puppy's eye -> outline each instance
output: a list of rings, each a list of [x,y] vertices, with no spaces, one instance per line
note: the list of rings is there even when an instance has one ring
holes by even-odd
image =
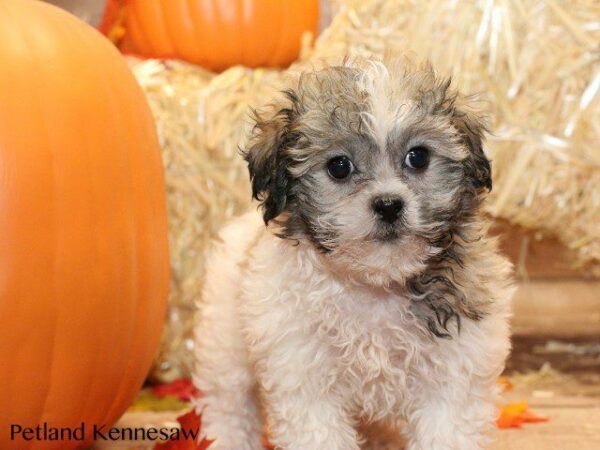
[[[354,169],[354,165],[348,157],[344,156],[339,156],[333,158],[328,161],[327,166],[328,172],[330,176],[336,179],[342,179],[346,178],[353,173]]]
[[[405,166],[415,170],[423,170],[428,166],[429,162],[429,150],[422,146],[417,146],[410,149],[405,158],[404,162]]]

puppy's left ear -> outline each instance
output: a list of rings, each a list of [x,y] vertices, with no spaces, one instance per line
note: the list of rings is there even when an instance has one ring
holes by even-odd
[[[464,162],[466,176],[470,179],[474,188],[478,191],[485,188],[490,192],[492,188],[491,165],[483,150],[484,134],[488,131],[485,122],[471,107],[468,99],[455,91],[451,90],[451,78],[439,80],[433,89],[424,96],[422,101],[432,109],[436,113],[448,115],[452,124],[460,135],[470,153]],[[435,75],[430,66],[426,72],[430,78],[435,80]]]
[[[454,126],[462,137],[469,151],[469,155],[464,163],[467,176],[471,178],[473,185],[477,190],[485,188],[490,192],[492,188],[491,165],[483,150],[483,145],[484,135],[487,129],[483,120],[478,117],[476,113],[468,109],[468,107],[456,107],[453,112],[451,120]]]
[[[269,115],[264,115],[254,112],[255,124],[250,142],[246,150],[243,154],[247,162],[252,188],[252,197],[260,201],[265,224],[283,212],[286,206],[290,179],[287,168],[291,159],[287,150],[293,146],[298,140],[298,133],[293,131],[293,127],[298,114],[297,110],[294,106],[296,97],[293,92],[289,91],[285,93],[288,104],[278,108]]]

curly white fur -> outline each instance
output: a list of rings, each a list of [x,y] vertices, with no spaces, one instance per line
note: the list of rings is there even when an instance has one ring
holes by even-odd
[[[359,448],[356,420],[407,419],[409,448],[413,450],[465,450],[481,448],[495,416],[495,382],[502,369],[509,347],[507,318],[510,290],[503,281],[509,268],[503,260],[488,253],[489,263],[477,269],[500,281],[489,280],[485,290],[501,301],[495,303],[494,312],[478,322],[464,321],[459,335],[451,340],[435,339],[410,311],[404,299],[383,290],[374,290],[331,278],[323,268],[315,250],[305,245],[294,246],[266,231],[258,214],[252,211],[224,229],[221,240],[211,256],[200,320],[196,332],[197,339],[195,383],[204,395],[198,399],[208,437],[217,439],[213,445],[216,450],[259,450],[262,425],[258,392],[263,399],[273,442],[287,450],[350,450]]]

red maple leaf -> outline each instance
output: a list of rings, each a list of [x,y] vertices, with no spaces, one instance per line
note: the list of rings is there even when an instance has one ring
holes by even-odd
[[[154,450],[206,450],[213,442],[204,438],[200,440],[202,417],[193,411],[187,413],[177,418],[177,419],[181,426],[181,431],[177,439],[172,439],[164,443],[157,443],[154,448]]]
[[[168,395],[173,396],[183,401],[189,401],[193,398],[198,396],[199,392],[189,378],[181,378],[170,383],[158,385],[150,387],[151,392],[158,397],[163,397]]]

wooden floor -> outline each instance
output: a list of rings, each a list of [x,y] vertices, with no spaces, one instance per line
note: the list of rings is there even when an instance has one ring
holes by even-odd
[[[550,419],[548,423],[525,424],[520,429],[497,430],[493,436],[494,440],[491,450],[600,450],[600,388],[596,387],[598,392],[586,394],[561,393],[563,387],[555,386],[552,391],[548,385],[542,391],[532,387],[519,388],[505,395],[505,401],[517,401],[528,400],[531,410]],[[174,426],[175,413],[138,413],[127,413],[117,426]],[[109,445],[100,443],[95,448],[117,450],[149,450],[153,446],[142,442],[113,442]]]
[[[600,450],[600,336],[570,339],[553,339],[538,337],[514,338],[513,343],[514,350],[507,366],[507,376],[513,387],[502,396],[503,403],[527,401],[532,412],[550,419],[545,423],[525,424],[520,429],[496,430],[491,450]],[[131,412],[124,415],[116,427],[170,427],[177,426],[176,418],[179,412]],[[98,442],[95,448],[109,450],[148,450],[153,448],[153,443],[135,442],[118,442],[104,443]]]
[[[493,450],[600,450],[600,396],[594,395],[566,395],[561,393],[561,387],[557,386],[554,391],[536,390],[532,388],[517,390],[506,395],[507,400],[519,401],[527,398],[531,410],[538,414],[550,418],[549,422],[523,425],[521,429],[497,430],[494,437]],[[549,398],[543,398],[551,392],[553,396]]]
[[[521,429],[499,430],[495,432],[492,450],[600,450],[600,402],[598,398],[582,398],[559,395],[552,399],[544,400],[532,400],[529,395],[531,409],[538,413],[551,419],[546,423],[524,425]],[[175,415],[171,413],[130,413],[123,418],[118,426],[141,426],[152,424],[159,426],[172,425]],[[100,443],[94,448],[128,450],[150,450],[153,446],[140,442],[112,442],[108,444]],[[524,397],[518,396],[519,401]]]

